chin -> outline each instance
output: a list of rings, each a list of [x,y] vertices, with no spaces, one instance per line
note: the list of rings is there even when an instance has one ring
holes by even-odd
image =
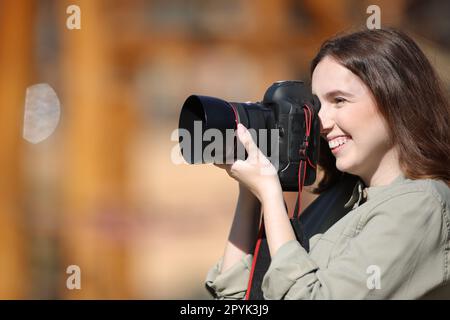
[[[349,164],[342,161],[337,160],[336,163],[336,167],[339,171],[344,172],[351,174],[357,174],[354,171],[356,170],[352,170],[352,166]]]
[[[336,159],[336,167],[339,171],[346,172],[347,172],[348,168],[347,164],[346,166],[345,164],[342,160]]]

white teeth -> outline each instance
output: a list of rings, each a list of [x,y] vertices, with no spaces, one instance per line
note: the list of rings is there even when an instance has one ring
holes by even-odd
[[[339,137],[334,139],[330,141],[329,142],[329,147],[332,149],[344,144],[349,140],[347,137]]]

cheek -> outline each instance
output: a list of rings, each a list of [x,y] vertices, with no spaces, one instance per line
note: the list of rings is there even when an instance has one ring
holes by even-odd
[[[356,113],[351,111],[351,108],[346,110],[339,110],[336,115],[335,120],[336,124],[343,133],[348,134],[352,136],[352,138],[356,138],[362,130],[363,126],[361,124],[361,117]]]
[[[352,106],[352,108],[342,109],[337,112],[335,119],[336,124],[342,132],[351,136],[352,137],[352,141],[348,150],[348,155],[353,155],[350,157],[363,157],[373,152],[379,152],[381,140],[384,139],[383,128],[377,116],[364,106]]]
[[[362,108],[358,108],[343,110],[336,117],[336,125],[345,133],[351,135],[354,145],[361,151],[364,149],[375,149],[384,148],[388,143],[389,137],[386,126],[382,118],[377,113],[371,112],[372,110],[368,109],[364,109]]]
[[[362,124],[364,128],[363,132],[367,135],[367,139],[372,140],[376,143],[379,144],[385,143],[388,139],[389,135],[388,134],[388,127],[385,122],[382,116],[376,111],[374,106],[367,106],[365,110],[368,110],[363,114],[361,115],[360,119]]]

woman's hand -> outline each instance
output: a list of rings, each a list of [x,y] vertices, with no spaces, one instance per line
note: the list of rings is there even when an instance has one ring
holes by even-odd
[[[280,192],[281,188],[276,168],[273,165],[261,151],[257,146],[250,133],[242,124],[238,124],[237,135],[239,140],[244,146],[248,154],[248,158],[245,160],[236,160],[232,165],[224,164],[214,164],[217,166],[226,170],[229,176],[233,178],[239,182],[241,187],[244,186],[254,194],[259,200],[261,202],[275,192]]]
[[[239,159],[231,165],[215,165],[225,169],[229,175],[240,183],[240,198],[250,199],[245,188],[252,192],[261,202],[267,239],[270,253],[272,257],[282,245],[296,238],[288,217],[284,203],[281,186],[276,169],[258,148],[252,138],[250,132],[242,125],[239,123],[237,133],[239,141],[244,145],[249,157],[244,161]],[[231,245],[227,257],[231,256],[230,252],[236,252]],[[226,260],[236,262],[236,258]],[[236,232],[242,234],[241,229]],[[243,251],[236,251],[241,253]]]

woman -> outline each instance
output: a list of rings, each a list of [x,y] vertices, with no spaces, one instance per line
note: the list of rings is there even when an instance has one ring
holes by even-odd
[[[275,168],[267,175],[268,161],[255,145],[248,131],[240,124],[238,128],[238,137],[250,154],[246,161],[238,161],[231,165],[219,165],[239,182],[239,198],[227,245],[222,260],[207,274],[206,285],[218,299],[241,299],[245,296],[257,230],[261,211],[272,261],[261,286],[265,299],[389,299],[450,298],[450,156],[450,113],[448,101],[431,65],[414,41],[399,31],[388,29],[361,31],[326,41],[312,62],[311,68],[313,93],[319,97],[322,106],[319,115],[321,126],[321,137],[326,140],[335,160],[335,167],[326,169],[325,178],[320,186],[322,190],[330,186],[339,174],[346,173],[360,177],[354,192],[360,195],[349,200],[352,210],[323,234],[316,235],[310,241],[310,253],[306,252],[296,239],[287,215],[280,185]]]

